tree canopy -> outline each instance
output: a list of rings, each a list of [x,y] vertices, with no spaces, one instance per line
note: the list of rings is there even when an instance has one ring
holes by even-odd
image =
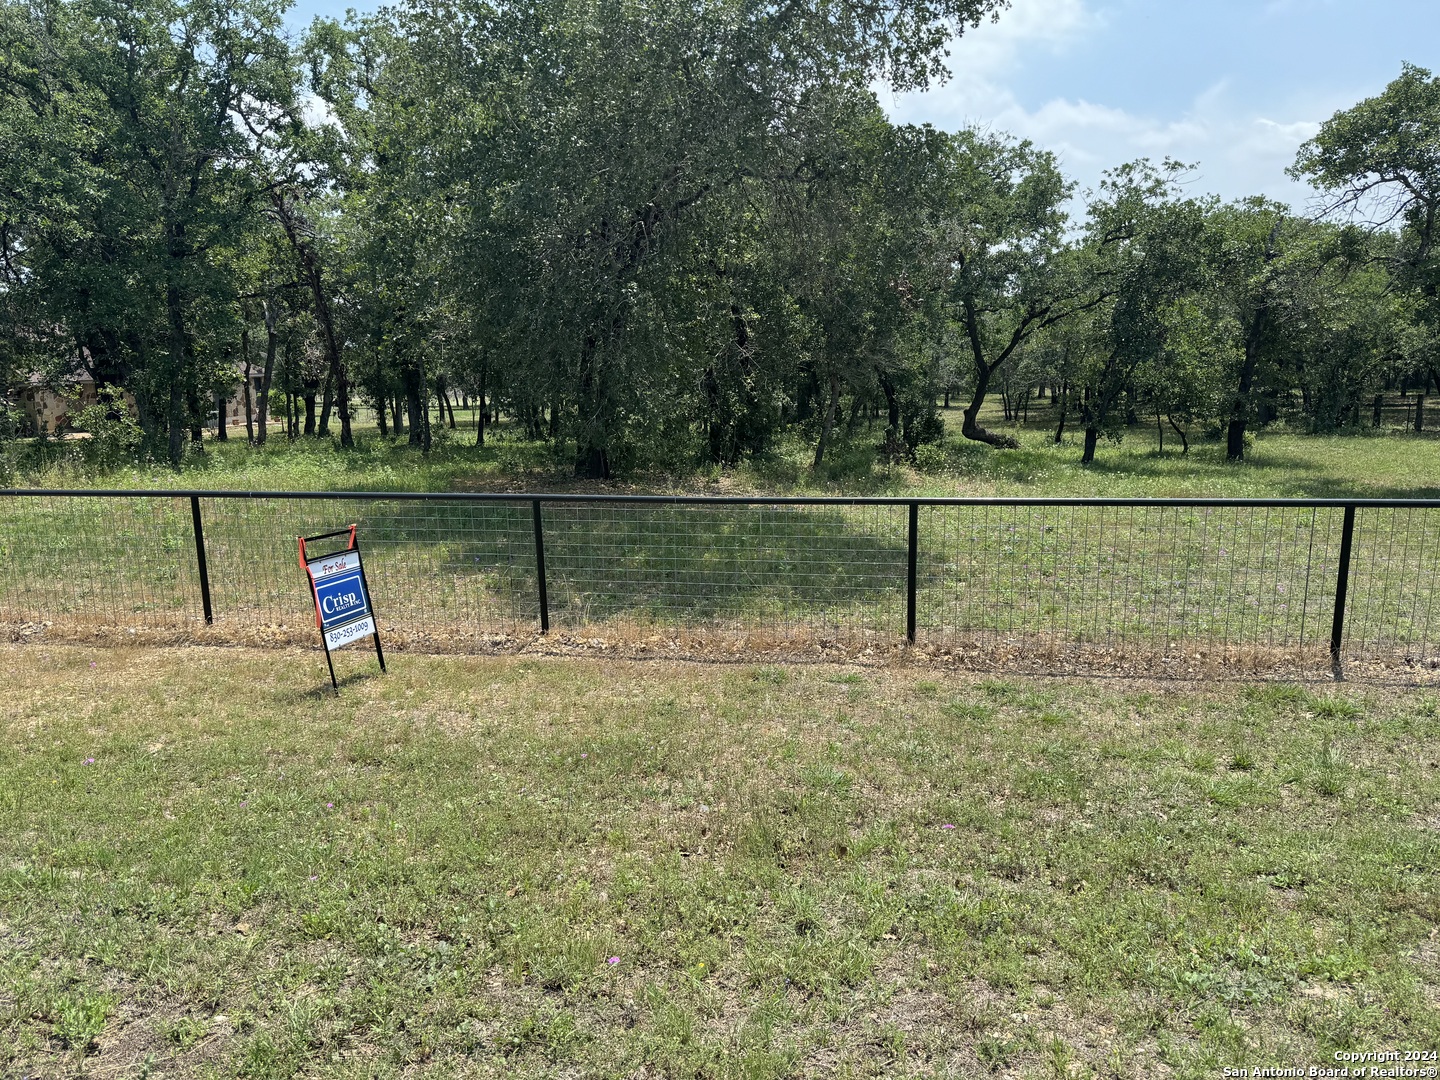
[[[427,451],[460,397],[475,404],[477,443],[500,409],[531,439],[550,441],[585,478],[651,465],[734,464],[787,438],[810,440],[816,465],[865,418],[882,419],[882,453],[904,458],[940,435],[936,398],[964,395],[962,436],[1003,450],[1014,439],[981,420],[989,396],[1048,392],[1085,433],[1085,460],[1144,416],[1225,430],[1230,456],[1243,457],[1247,431],[1285,415],[1317,431],[1359,425],[1363,400],[1381,388],[1435,381],[1440,276],[1440,81],[1410,65],[1382,94],[1328,120],[1294,164],[1329,200],[1317,218],[1259,198],[1229,203],[1187,193],[1180,163],[1119,163],[1095,192],[1078,193],[1051,152],[993,131],[893,124],[871,87],[917,88],[946,77],[947,43],[1004,15],[1002,0],[525,0],[414,0],[342,23],[318,19],[298,41],[285,33],[280,0],[0,0],[0,377],[11,390],[82,371],[114,401],[131,401],[146,453],[180,464],[230,390],[244,378],[248,437],[263,443],[269,415],[283,416],[287,437],[335,435],[349,447],[358,407],[369,407],[380,432]]]

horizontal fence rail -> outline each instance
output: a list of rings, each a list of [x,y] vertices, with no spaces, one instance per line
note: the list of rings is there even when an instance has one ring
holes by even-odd
[[[364,535],[368,575],[381,623],[422,644],[469,647],[550,630],[725,634],[760,642],[848,639],[915,643],[936,651],[1118,649],[1166,658],[1214,647],[1330,664],[1337,676],[1350,658],[1428,667],[1435,652],[1433,618],[1440,581],[1440,501],[1349,499],[900,498],[474,493],[25,489],[0,491],[0,624],[178,631],[208,624],[277,640],[314,624],[293,538],[356,522]]]

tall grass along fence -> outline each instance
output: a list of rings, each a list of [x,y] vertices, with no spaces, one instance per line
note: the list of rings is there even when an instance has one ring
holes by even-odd
[[[294,538],[358,523],[380,623],[403,642],[476,649],[552,631],[655,641],[678,634],[745,642],[911,642],[930,654],[1108,652],[1150,658],[1158,674],[1168,660],[1223,650],[1341,667],[1352,659],[1415,667],[1436,667],[1433,618],[1440,575],[1440,502],[1415,500],[728,498],[677,496],[194,491],[0,490],[0,623],[65,632],[192,632],[230,640],[304,640],[314,623]]]

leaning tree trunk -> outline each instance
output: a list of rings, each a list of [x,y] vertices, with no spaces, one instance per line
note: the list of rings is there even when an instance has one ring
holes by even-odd
[[[354,444],[350,421],[349,390],[348,374],[341,355],[324,280],[323,268],[302,216],[281,191],[277,190],[271,194],[272,204],[299,261],[302,272],[310,288],[317,322],[330,367],[329,377],[334,383],[337,405],[340,415],[342,447],[351,448]],[[321,427],[328,431],[328,407]]]
[[[977,365],[977,380],[970,404],[963,410],[962,435],[967,439],[982,442],[997,448],[1008,449],[1018,449],[1020,444],[1016,438],[1008,435],[990,432],[978,423],[978,415],[987,394],[990,380],[995,368]]]
[[[832,372],[829,377],[829,395],[820,435],[812,467],[818,469],[822,464],[833,433],[837,413],[841,382],[837,372]]]
[[[1167,414],[1167,419],[1173,429],[1180,438],[1182,443],[1182,457],[1188,454],[1188,438],[1186,433],[1178,423],[1174,420],[1173,415]]]
[[[335,379],[335,372],[332,365],[327,371],[322,398],[322,404],[317,433],[320,438],[329,437],[329,423],[334,399]]]

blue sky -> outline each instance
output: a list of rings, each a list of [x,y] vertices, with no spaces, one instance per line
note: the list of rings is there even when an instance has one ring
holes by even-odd
[[[951,48],[952,80],[923,94],[897,96],[881,88],[880,100],[896,122],[928,122],[947,129],[975,124],[1024,136],[1059,154],[1065,169],[1084,186],[1094,186],[1104,168],[1142,156],[1200,163],[1194,187],[1230,198],[1260,193],[1304,206],[1310,190],[1284,176],[1297,148],[1329,115],[1379,91],[1400,72],[1402,60],[1440,70],[1440,0],[1055,0],[1015,0],[999,21],[969,32]],[[289,16],[297,29],[317,14],[341,16],[346,5],[329,0],[300,0]]]
[[[1194,187],[1230,198],[1262,193],[1304,207],[1311,190],[1284,175],[1298,148],[1332,114],[1382,90],[1406,61],[1440,70],[1440,0],[1067,0],[1016,0],[998,23],[973,30],[952,48],[950,83],[921,95],[880,96],[895,121],[930,122],[949,130],[968,123],[1014,132],[1058,153],[1067,171],[1085,186],[1097,183],[1104,168],[1142,156],[1200,163]]]

